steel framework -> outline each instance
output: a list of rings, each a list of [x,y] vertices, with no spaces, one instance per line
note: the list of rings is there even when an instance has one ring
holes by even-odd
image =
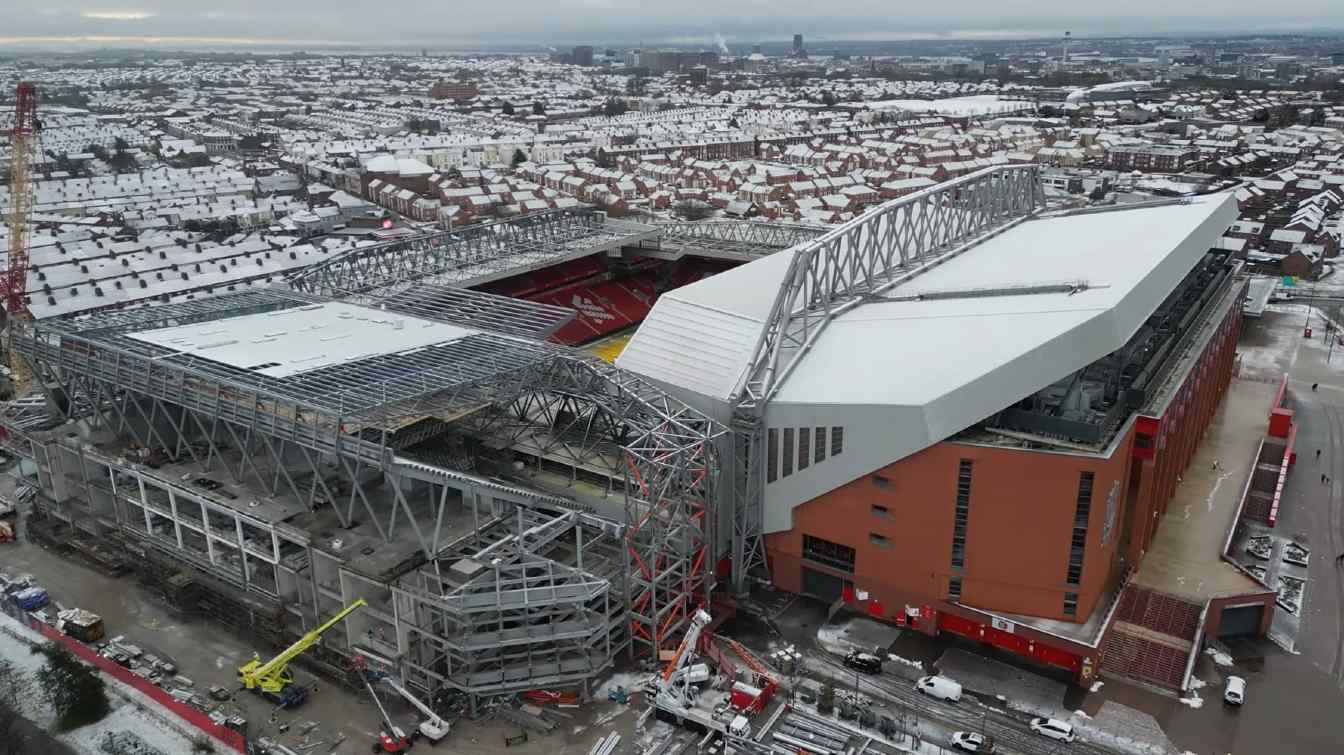
[[[986,169],[886,203],[796,249],[747,366],[746,377],[735,398],[732,424],[735,436],[734,536],[733,541],[734,588],[743,591],[751,574],[769,571],[763,541],[763,496],[762,451],[766,407],[802,356],[806,354],[831,320],[870,299],[881,295],[969,248],[1035,215],[1043,201],[1036,166],[1011,166]]]
[[[653,227],[629,221],[608,219],[604,213],[590,209],[563,209],[471,226],[464,228],[362,247],[300,270],[288,279],[292,289],[335,297],[378,290],[392,292],[401,287],[427,283],[454,286],[473,285],[517,272],[519,268],[531,265],[540,266],[609,249],[635,245],[656,235]]]
[[[407,352],[380,355],[282,378],[272,378],[131,338],[135,332],[322,304],[322,297],[269,289],[78,319],[28,322],[15,335],[16,350],[36,369],[53,408],[65,419],[85,418],[91,425],[209,469],[223,463],[232,477],[314,509],[329,503],[343,526],[369,520],[386,543],[408,528],[427,559],[440,552],[444,501],[412,501],[406,492],[412,481],[444,483],[457,476],[462,486],[490,490],[512,501],[590,511],[584,504],[454,472],[399,452],[453,423],[500,448],[510,448],[609,479],[608,490],[623,493],[623,545],[630,575],[623,583],[632,636],[639,651],[655,654],[671,644],[694,607],[708,602],[712,588],[711,515],[719,468],[716,446],[727,429],[632,374],[571,350],[523,337],[544,335],[570,315],[564,311],[455,289],[418,285],[385,296],[357,295],[369,306],[479,327],[518,331],[518,335],[482,332]],[[370,488],[371,478],[391,480],[380,498]]]
[[[826,234],[827,228],[801,225],[748,220],[742,221],[726,220],[722,221],[661,223],[656,225],[659,235],[657,242],[645,242],[644,246],[656,248],[662,251],[741,261],[747,261],[808,242]]]

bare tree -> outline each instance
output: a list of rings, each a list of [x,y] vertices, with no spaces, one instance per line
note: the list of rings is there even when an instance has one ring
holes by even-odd
[[[677,215],[687,220],[701,220],[707,218],[712,214],[714,209],[712,205],[704,202],[692,199],[686,199],[676,204],[673,208]]]

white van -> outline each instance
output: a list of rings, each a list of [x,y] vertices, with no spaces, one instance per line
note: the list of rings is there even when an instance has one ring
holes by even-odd
[[[1073,742],[1075,737],[1072,725],[1061,720],[1049,718],[1036,718],[1031,721],[1030,727],[1033,731],[1043,736],[1065,742]]]
[[[940,699],[951,702],[956,702],[960,700],[962,695],[962,687],[958,682],[943,676],[924,676],[917,681],[915,688],[918,692]]]
[[[1226,703],[1239,706],[1243,704],[1245,696],[1245,691],[1246,683],[1244,678],[1234,675],[1228,677],[1225,682],[1224,699]]]

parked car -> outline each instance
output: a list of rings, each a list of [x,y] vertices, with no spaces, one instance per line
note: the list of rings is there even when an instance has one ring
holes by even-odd
[[[844,659],[844,664],[848,667],[864,673],[876,675],[882,673],[882,662],[881,658],[873,654],[856,650],[851,650]]]
[[[1226,703],[1239,706],[1244,703],[1245,695],[1246,683],[1245,679],[1239,676],[1231,675],[1226,680],[1223,698]]]
[[[956,702],[960,700],[962,695],[962,686],[957,682],[949,678],[940,676],[923,676],[916,682],[915,689],[923,694],[950,702]]]
[[[1043,736],[1065,742],[1073,742],[1075,738],[1073,726],[1066,722],[1051,718],[1038,717],[1031,721],[1030,726],[1033,731]]]
[[[965,751],[975,753],[993,753],[995,748],[993,739],[976,732],[957,731],[952,734],[951,741],[954,746]]]

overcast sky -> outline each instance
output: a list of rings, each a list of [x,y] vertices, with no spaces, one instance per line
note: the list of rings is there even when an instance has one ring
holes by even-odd
[[[1344,0],[1223,0],[1207,3],[1137,0],[1086,2],[1075,0],[963,0],[947,3],[918,3],[875,0],[508,0],[501,2],[462,0],[264,0],[86,0],[0,0],[0,44],[137,43],[188,45],[192,42],[244,43],[250,40],[280,44],[413,45],[444,49],[513,43],[568,44],[583,42],[660,41],[710,42],[720,35],[730,43],[784,40],[797,31],[812,39],[892,39],[942,37],[1055,37],[1070,29],[1075,36],[1162,33],[1279,32],[1344,28]]]

